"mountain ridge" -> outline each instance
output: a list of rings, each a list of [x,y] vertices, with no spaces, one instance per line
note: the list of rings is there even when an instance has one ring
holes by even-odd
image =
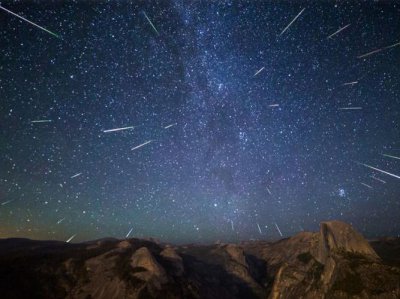
[[[203,245],[190,244],[184,245],[167,244],[148,239],[120,239],[107,238],[79,243],[65,243],[57,241],[35,241],[27,239],[0,239],[0,289],[7,299],[22,298],[105,298],[141,298],[250,298],[277,299],[282,298],[400,298],[400,239],[386,238],[369,242],[348,224],[340,221],[327,221],[321,223],[320,232],[301,232],[291,237],[274,242],[262,241],[247,241],[239,243],[222,243]]]

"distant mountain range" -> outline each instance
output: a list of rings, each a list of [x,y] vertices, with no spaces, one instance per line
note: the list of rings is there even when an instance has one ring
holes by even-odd
[[[175,246],[149,240],[135,239],[118,240],[110,238],[76,244],[53,241],[35,241],[27,239],[0,239],[0,299],[31,298],[51,299],[62,298],[93,299],[146,298],[169,299],[182,298],[251,299],[306,298],[310,299],[327,298],[400,298],[400,239],[389,238],[368,242],[348,224],[337,221],[321,222],[320,232],[302,232],[292,237],[275,242],[251,241],[238,244],[189,245]]]

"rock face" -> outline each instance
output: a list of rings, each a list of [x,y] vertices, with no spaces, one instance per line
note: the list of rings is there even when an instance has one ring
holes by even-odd
[[[176,252],[174,249],[169,246],[164,249],[163,250],[160,254],[165,260],[170,262],[174,271],[174,275],[179,276],[181,276],[184,272],[183,260],[182,259]]]
[[[331,221],[329,222],[322,222],[320,226],[319,241],[319,245],[317,259],[320,263],[325,263],[327,258],[336,252],[341,251],[346,252],[350,252],[367,256],[372,259],[378,260],[379,258],[371,246],[363,237],[363,236],[353,229],[349,224],[338,221]]]
[[[302,232],[290,238],[274,242],[257,241],[238,244],[229,244],[172,246],[149,240],[130,239],[121,241],[116,239],[106,239],[78,244],[20,239],[10,239],[0,240],[0,282],[1,298],[13,299],[18,298],[123,299],[165,298],[170,299],[186,298],[251,299],[259,298],[266,299],[303,298],[307,299],[354,298],[400,298],[400,239],[384,239],[374,241],[370,244],[348,224],[337,221],[322,222],[318,233]]]
[[[321,222],[319,233],[298,235],[282,242],[279,247],[287,247],[286,253],[296,257],[297,261],[292,258],[283,260],[275,275],[274,283],[269,298],[367,298],[397,298],[400,293],[400,273],[398,269],[384,265],[369,243],[348,224],[337,221]],[[270,245],[272,252],[277,244]],[[299,254],[299,250],[304,251]],[[303,246],[295,246],[301,244]]]
[[[132,255],[130,264],[134,273],[133,275],[138,278],[146,282],[151,282],[157,289],[161,289],[161,285],[166,283],[168,279],[167,278],[165,270],[159,264],[153,256],[151,252],[145,247],[141,247]]]

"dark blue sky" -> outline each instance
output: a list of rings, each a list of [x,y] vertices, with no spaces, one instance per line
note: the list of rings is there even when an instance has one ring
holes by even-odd
[[[0,237],[24,236],[32,238],[65,240],[76,234],[75,241],[111,236],[122,238],[132,229],[131,236],[141,237],[150,236],[173,242],[233,241],[253,238],[274,239],[280,237],[277,226],[285,237],[301,230],[317,230],[320,220],[337,219],[349,222],[368,237],[400,234],[400,182],[398,178],[367,167],[367,165],[400,176],[400,126],[400,4],[394,1],[357,3],[353,2],[203,1],[129,1],[87,2],[3,1],[1,6],[57,34],[58,38],[0,9]],[[112,132],[106,130],[131,126],[135,128]],[[302,11],[297,19],[281,34],[284,28]],[[329,38],[334,32],[346,26],[343,30]],[[366,56],[361,56],[377,49],[381,50]]]

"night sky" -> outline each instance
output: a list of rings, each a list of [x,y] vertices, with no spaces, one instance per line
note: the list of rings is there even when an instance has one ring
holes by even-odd
[[[170,242],[205,242],[279,238],[292,235],[302,230],[318,230],[319,221],[335,219],[349,222],[368,237],[400,234],[400,67],[400,2],[372,1],[365,3],[323,1],[319,2],[237,1],[164,1],[88,2],[2,1],[3,7],[42,27],[35,26],[2,9],[0,18],[0,238],[13,237],[66,240],[75,235],[72,242],[107,237],[151,237]]]

